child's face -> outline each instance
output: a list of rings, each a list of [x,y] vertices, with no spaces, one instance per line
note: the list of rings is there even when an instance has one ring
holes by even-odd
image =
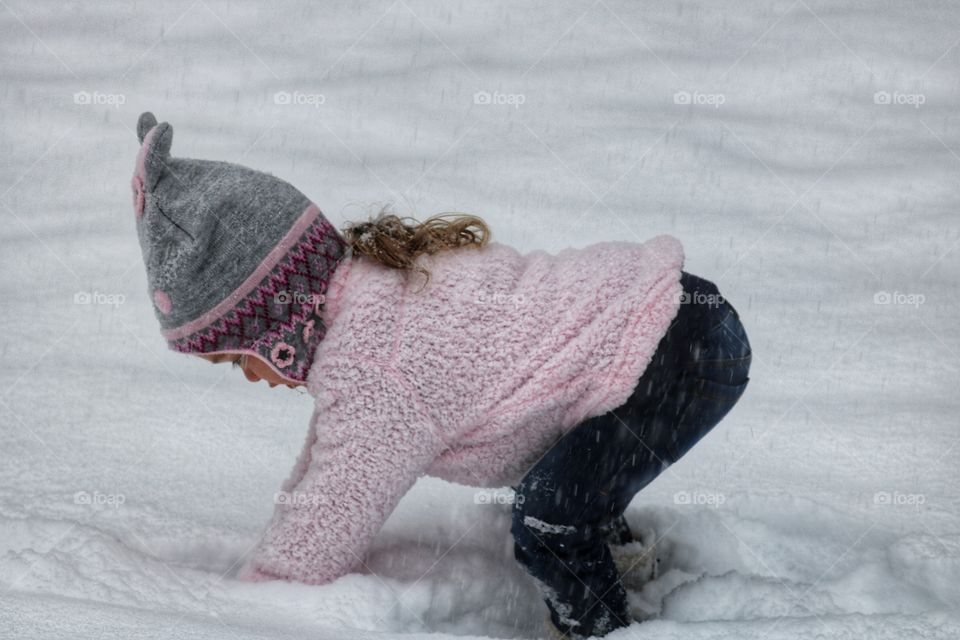
[[[242,369],[245,376],[250,382],[258,382],[265,379],[271,388],[282,385],[292,388],[299,385],[287,382],[281,378],[263,361],[256,357],[238,354],[217,354],[213,355],[197,354],[202,358],[213,363],[221,363],[225,362],[236,363],[238,367]]]

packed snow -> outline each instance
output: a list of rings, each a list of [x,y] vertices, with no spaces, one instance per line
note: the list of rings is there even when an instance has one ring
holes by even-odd
[[[512,556],[509,495],[423,478],[394,511],[360,572],[323,586],[238,582],[232,576],[256,540],[305,437],[312,399],[301,392],[249,384],[239,372],[167,351],[154,320],[135,232],[130,190],[137,115],[147,109],[176,128],[173,155],[239,162],[286,178],[310,196],[338,226],[388,205],[405,216],[461,211],[484,216],[496,239],[530,251],[673,234],[686,245],[687,270],[715,281],[742,314],[755,354],[749,390],[724,423],[634,500],[627,517],[662,538],[659,577],[631,596],[632,608],[650,619],[608,636],[617,639],[783,638],[960,638],[960,436],[958,432],[960,129],[960,5],[946,1],[628,2],[422,2],[418,1],[257,3],[242,1],[64,3],[4,0],[0,4],[0,307],[0,638],[353,638],[544,637],[545,605]]]

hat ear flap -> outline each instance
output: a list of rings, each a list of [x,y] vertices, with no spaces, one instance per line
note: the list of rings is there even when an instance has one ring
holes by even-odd
[[[139,117],[137,125],[137,133],[139,141],[142,144],[146,135],[153,127],[157,125],[157,121],[154,115],[150,112],[144,112]]]
[[[144,136],[141,152],[143,159],[142,169],[145,189],[149,192],[154,188],[163,174],[165,168],[169,161],[173,135],[172,125],[165,122],[151,128]]]

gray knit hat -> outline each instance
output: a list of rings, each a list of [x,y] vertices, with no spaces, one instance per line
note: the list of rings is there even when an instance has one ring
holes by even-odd
[[[321,318],[325,290],[337,264],[345,254],[345,240],[311,201],[293,186],[273,176],[231,163],[170,157],[173,128],[147,111],[140,116],[137,129],[141,145],[132,182],[138,234],[146,268],[149,290],[163,334],[172,350],[197,354],[249,354],[260,358],[288,381],[303,382],[309,370],[316,346],[325,333]]]

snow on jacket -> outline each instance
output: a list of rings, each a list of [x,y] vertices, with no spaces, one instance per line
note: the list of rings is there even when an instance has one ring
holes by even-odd
[[[338,266],[328,289],[323,320],[328,328],[307,378],[307,388],[316,401],[307,440],[264,535],[241,574],[250,580],[277,577],[313,584],[328,582],[359,567],[371,541],[406,491],[424,474],[475,486],[515,485],[556,440],[584,419],[614,409],[629,397],[679,306],[683,251],[678,239],[660,235],[644,243],[605,242],[552,255],[539,250],[524,255],[500,243],[457,249],[419,258],[432,275],[410,277],[365,258],[347,258]]]

